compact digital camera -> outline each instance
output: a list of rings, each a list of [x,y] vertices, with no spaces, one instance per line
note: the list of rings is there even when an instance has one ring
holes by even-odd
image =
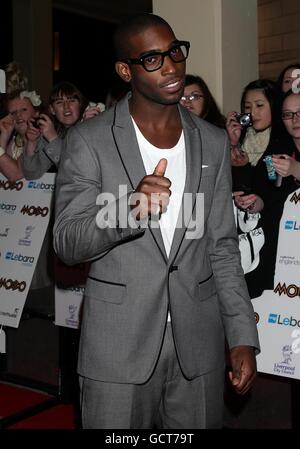
[[[32,119],[32,124],[35,128],[39,129],[39,117],[36,117]]]
[[[252,118],[251,113],[236,113],[236,115],[235,117],[238,122],[243,128],[248,128],[246,127],[252,126]]]

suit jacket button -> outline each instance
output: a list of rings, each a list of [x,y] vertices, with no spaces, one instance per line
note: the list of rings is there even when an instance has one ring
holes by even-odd
[[[174,271],[178,271],[178,266],[172,265],[170,268],[169,272],[172,273]]]

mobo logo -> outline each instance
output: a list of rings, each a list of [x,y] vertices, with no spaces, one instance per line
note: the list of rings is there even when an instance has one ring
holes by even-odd
[[[30,216],[36,216],[41,215],[42,217],[46,217],[49,211],[49,208],[47,207],[40,208],[42,207],[40,207],[24,205],[20,212],[24,215],[26,214]]]
[[[26,287],[26,283],[25,281],[21,281],[3,278],[1,276],[0,281],[0,288],[4,288],[7,290],[14,290],[12,291],[19,290],[17,291],[22,292],[24,291]]]
[[[281,283],[278,283],[276,287],[274,289],[274,293],[278,293],[280,297],[283,294],[289,297],[290,298],[294,298],[298,296],[300,296],[300,287],[294,284],[289,284],[291,285],[286,286],[286,284],[281,285]]]
[[[10,183],[9,181],[0,180],[0,189],[9,190],[15,190],[20,191],[23,187],[23,183],[22,181],[18,181],[14,183]]]

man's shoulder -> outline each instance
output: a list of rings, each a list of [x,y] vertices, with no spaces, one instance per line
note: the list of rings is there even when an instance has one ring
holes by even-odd
[[[197,116],[184,108],[182,108],[181,113],[183,117],[184,122],[193,128],[196,127],[199,131],[202,139],[209,139],[222,140],[223,142],[227,135],[225,130],[212,124],[209,122]]]
[[[225,135],[226,137],[226,132],[224,129],[217,126],[207,121],[206,120],[196,116],[195,119],[196,126],[197,126],[202,134],[208,137],[211,137],[224,140]]]
[[[75,129],[81,134],[97,132],[101,132],[106,128],[111,127],[113,121],[113,117],[114,113],[112,108],[109,109],[103,112],[92,118],[90,118],[79,123],[75,126]]]

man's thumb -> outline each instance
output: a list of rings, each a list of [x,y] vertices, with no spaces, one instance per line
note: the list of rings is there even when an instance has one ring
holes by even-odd
[[[153,174],[157,176],[159,176],[163,177],[165,173],[167,166],[167,159],[163,159],[165,158],[161,159],[154,170]]]

